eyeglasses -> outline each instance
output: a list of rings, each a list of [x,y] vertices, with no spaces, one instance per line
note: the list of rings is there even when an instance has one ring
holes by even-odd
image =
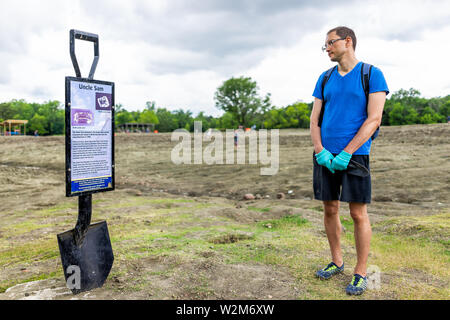
[[[332,46],[336,41],[340,40],[344,40],[347,38],[341,38],[337,39],[330,40],[322,47],[322,51],[325,52],[328,46]]]

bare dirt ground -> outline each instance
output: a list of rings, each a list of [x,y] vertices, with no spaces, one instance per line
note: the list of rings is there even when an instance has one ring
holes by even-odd
[[[0,137],[0,299],[347,299],[344,289],[350,280],[356,259],[352,223],[346,203],[341,204],[341,219],[343,226],[343,251],[347,268],[344,273],[327,282],[314,278],[315,270],[331,261],[323,224],[322,203],[313,199],[312,184],[312,146],[308,130],[281,130],[280,135],[280,161],[278,174],[271,176],[260,175],[261,163],[241,165],[174,164],[171,160],[171,151],[178,142],[171,142],[171,133],[155,134],[117,134],[116,139],[116,191],[93,194],[93,221],[107,220],[115,257],[110,276],[103,287],[74,296],[65,287],[56,235],[74,227],[77,216],[77,198],[65,198],[64,169],[64,137]],[[354,299],[449,299],[450,182],[450,126],[446,124],[393,127],[383,127],[371,153],[372,199],[369,210],[373,233],[369,263],[380,271],[381,285]],[[242,196],[247,193],[258,194],[260,199],[244,201]],[[285,193],[285,199],[277,199],[277,193]]]

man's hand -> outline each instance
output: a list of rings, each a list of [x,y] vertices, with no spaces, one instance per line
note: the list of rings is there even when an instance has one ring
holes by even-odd
[[[331,164],[334,157],[329,151],[324,148],[323,149],[320,153],[316,154],[315,153],[316,160],[318,164],[326,167],[333,173],[335,173],[336,172],[332,169]]]
[[[337,170],[346,170],[350,160],[352,156],[352,154],[348,153],[344,150],[336,156],[332,161],[331,166],[332,169]]]

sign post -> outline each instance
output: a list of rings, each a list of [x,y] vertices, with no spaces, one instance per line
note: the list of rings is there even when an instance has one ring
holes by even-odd
[[[115,86],[113,82],[93,80],[99,57],[99,46],[98,35],[76,30],[70,30],[70,54],[76,77],[65,77],[65,94],[66,190],[66,197],[78,196],[79,209],[77,222],[75,228],[57,235],[64,273],[68,286],[74,294],[102,286],[110,272],[114,259],[106,221],[90,224],[92,213],[92,193],[111,191],[115,189],[114,159],[114,104]],[[89,41],[94,43],[94,58],[88,78],[82,78],[75,53],[75,39]],[[74,283],[72,279],[80,279]],[[79,275],[74,274],[79,271]]]

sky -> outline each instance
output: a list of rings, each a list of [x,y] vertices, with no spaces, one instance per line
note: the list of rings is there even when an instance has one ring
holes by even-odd
[[[360,1],[240,0],[130,0],[126,1],[106,0],[39,0],[0,0],[0,102],[18,99],[40,103],[51,100],[64,101],[64,76],[75,76],[69,53],[69,30],[73,29],[99,34],[100,56],[94,79],[115,82],[116,88],[116,101],[130,111],[144,109],[147,101],[155,101],[157,107],[190,110],[195,115],[202,111],[208,115],[218,116],[224,113],[215,106],[214,93],[223,82],[233,77],[250,77],[257,82],[261,97],[270,92],[272,104],[280,108],[299,101],[308,103],[313,101],[312,92],[320,74],[335,64],[321,50],[327,31],[337,26],[344,25],[354,29],[357,39],[356,58],[381,68],[391,93],[400,89],[416,88],[427,98],[450,95],[450,1],[400,0]],[[76,39],[76,53],[83,77],[87,77],[93,58],[93,43]]]

